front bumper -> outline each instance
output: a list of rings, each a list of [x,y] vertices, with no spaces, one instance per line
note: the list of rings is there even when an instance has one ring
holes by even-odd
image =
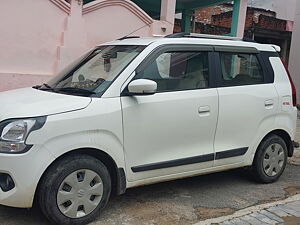
[[[0,187],[0,204],[13,207],[26,208],[32,207],[34,197],[37,186],[40,179],[42,175],[48,166],[53,162],[55,158],[50,154],[48,150],[40,146],[33,146],[29,151],[23,154],[0,154],[0,173],[4,174],[8,174],[12,179],[15,185],[12,189],[8,191],[3,191]]]

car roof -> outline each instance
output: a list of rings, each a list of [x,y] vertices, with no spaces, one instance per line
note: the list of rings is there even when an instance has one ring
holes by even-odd
[[[280,51],[280,47],[275,45],[265,44],[261,44],[253,42],[244,41],[236,39],[229,40],[223,39],[218,39],[214,38],[210,38],[206,36],[205,38],[197,38],[189,37],[175,38],[161,37],[145,38],[129,37],[121,40],[117,40],[109,42],[102,44],[103,45],[140,45],[147,46],[151,44],[159,45],[172,44],[189,44],[202,45],[219,46],[223,46],[246,47],[250,47],[255,48],[260,51],[263,51],[276,52]]]

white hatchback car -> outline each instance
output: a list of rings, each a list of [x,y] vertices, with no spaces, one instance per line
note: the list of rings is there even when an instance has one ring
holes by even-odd
[[[162,38],[141,38],[129,37],[101,45],[90,51],[64,70],[52,80],[39,86],[0,93],[0,108],[0,204],[9,206],[28,208],[32,207],[34,199],[39,204],[43,213],[53,222],[59,224],[82,224],[93,220],[106,205],[113,190],[120,195],[128,188],[157,182],[243,167],[251,167],[255,178],[261,182],[267,183],[276,181],[284,171],[288,157],[292,157],[294,149],[300,144],[294,142],[297,115],[295,87],[278,53],[280,47],[243,41],[235,38],[186,34],[177,34]]]

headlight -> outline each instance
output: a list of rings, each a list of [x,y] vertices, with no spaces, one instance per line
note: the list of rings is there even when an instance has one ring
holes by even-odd
[[[0,123],[0,152],[3,153],[21,153],[26,151],[30,149],[31,146],[25,143],[28,136],[32,131],[40,129],[44,124],[46,120],[46,117],[36,117],[38,118],[18,119],[13,119],[4,121]]]

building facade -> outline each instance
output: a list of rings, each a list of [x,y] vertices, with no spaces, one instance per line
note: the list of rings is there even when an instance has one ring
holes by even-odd
[[[69,63],[91,48],[104,42],[114,40],[129,34],[143,36],[159,36],[169,34],[173,32],[173,28],[176,0],[162,0],[161,14],[158,20],[152,18],[143,10],[133,2],[128,0],[98,0],[82,5],[82,0],[28,0],[24,1],[16,0],[9,0],[1,3],[0,12],[0,28],[1,32],[0,39],[0,91],[29,86],[44,83]]]
[[[244,37],[254,40],[260,43],[271,44],[275,44],[281,47],[281,55],[288,63],[289,59],[292,31],[289,25],[289,21],[277,18],[277,14],[275,11],[264,9],[265,8],[248,7],[247,9],[245,23]],[[198,33],[218,35],[225,35],[230,33],[232,22],[234,5],[230,3],[221,4],[221,5],[195,10],[195,25],[194,31]],[[181,32],[181,20],[177,19],[175,23],[175,28],[174,32]]]

